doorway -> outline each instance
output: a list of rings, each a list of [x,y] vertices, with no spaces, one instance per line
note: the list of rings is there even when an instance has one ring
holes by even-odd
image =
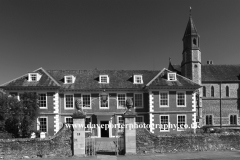
[[[108,125],[106,129],[105,126],[106,125],[110,124],[109,123],[109,121],[100,121],[101,126],[102,126],[104,127],[101,127],[101,137],[109,137],[109,130]]]

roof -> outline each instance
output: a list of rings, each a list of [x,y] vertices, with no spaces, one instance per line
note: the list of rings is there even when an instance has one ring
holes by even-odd
[[[148,70],[101,70],[96,69],[92,70],[47,70],[48,73],[60,84],[62,89],[79,90],[100,89],[141,89],[158,73],[158,71]],[[64,76],[67,75],[72,75],[76,77],[75,83],[71,84],[64,84]],[[133,84],[133,76],[135,75],[142,75],[143,80],[143,84]],[[99,76],[102,75],[108,75],[109,79],[109,84],[103,84],[99,83]]]
[[[180,75],[181,75],[181,66],[179,65],[171,64],[171,61],[169,61],[169,64],[168,69],[171,71],[175,72]]]
[[[188,22],[185,32],[183,38],[189,35],[198,35],[197,30],[194,23],[192,19],[192,16],[190,16]]]
[[[59,87],[60,85],[42,68],[40,68],[30,73],[39,73],[41,75],[41,79],[39,81],[35,82],[29,82],[28,79],[28,74],[26,74],[22,76],[10,81],[6,83],[1,85],[0,87],[4,88],[9,87]]]
[[[149,88],[170,88],[174,89],[179,88],[177,89],[184,88],[188,88],[196,89],[202,87],[199,84],[195,83],[191,80],[178,74],[176,74],[176,81],[169,81],[167,77],[167,74],[173,72],[169,70],[164,68],[149,84],[147,84],[148,89]]]
[[[202,82],[207,81],[239,81],[240,79],[240,65],[220,65],[212,64],[208,64],[206,65],[202,65],[201,69],[202,71]],[[179,65],[172,65],[171,64],[172,68],[168,68],[172,71],[174,71],[176,70],[180,72],[181,72],[181,66]]]
[[[72,90],[80,90],[103,89],[142,89],[145,85],[147,83],[160,71],[148,70],[96,70],[98,69],[90,70],[48,70],[46,71],[42,68],[40,68],[34,71],[32,71],[42,75],[41,79],[37,82],[28,82],[28,73],[22,76],[4,84],[0,86],[1,88],[16,87],[60,87],[61,89]],[[64,84],[64,76],[71,75],[76,77],[75,83],[71,84]],[[108,75],[110,80],[110,84],[103,84],[99,83],[99,75]],[[133,76],[137,74],[138,75],[142,75],[143,79],[143,84],[133,84]]]
[[[220,65],[210,64],[208,65],[202,65],[202,81],[239,81],[240,71],[240,65]]]
[[[57,87],[63,90],[92,90],[115,89],[138,89],[136,90],[144,89],[147,84],[151,87],[154,86],[163,86],[172,88],[173,87],[196,87],[195,83],[188,79],[177,74],[178,81],[174,82],[167,82],[166,77],[162,73],[164,70],[164,74],[170,70],[164,69],[160,72],[156,70],[100,70],[96,69],[92,70],[45,70],[42,68],[40,68],[34,71],[32,71],[42,75],[41,79],[37,82],[28,82],[28,74],[22,76],[4,84],[0,86],[2,88],[13,88],[20,87],[18,88],[25,87]],[[73,84],[64,84],[64,75],[73,75],[76,79]],[[108,75],[109,79],[109,84],[103,84],[99,83],[99,79],[100,75]],[[142,75],[143,80],[143,84],[134,84],[133,79],[134,75]]]

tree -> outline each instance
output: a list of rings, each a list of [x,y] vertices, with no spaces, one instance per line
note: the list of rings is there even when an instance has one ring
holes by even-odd
[[[16,97],[12,97],[4,95],[0,100],[0,110],[1,108],[0,117],[0,122],[1,120],[0,126],[0,130],[4,130],[8,132],[13,134],[14,137],[29,137],[35,121],[38,116],[39,112],[38,97],[36,93],[29,92],[25,92],[25,93],[20,95],[20,102]]]
[[[0,101],[0,125],[1,123],[0,127],[0,131],[5,131],[6,129],[5,123],[7,120],[8,119],[13,119],[13,115],[11,113],[12,109],[13,111],[15,107],[18,108],[19,108],[20,103],[19,102],[16,98],[6,95],[2,95],[4,96],[1,96]]]
[[[20,97],[22,104],[22,108],[21,113],[23,114],[22,118],[20,114],[22,135],[24,137],[29,137],[31,135],[31,131],[34,126],[34,123],[39,115],[39,111],[38,96],[36,93],[28,92],[23,93]]]

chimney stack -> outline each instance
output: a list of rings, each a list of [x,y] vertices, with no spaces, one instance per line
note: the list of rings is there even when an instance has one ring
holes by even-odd
[[[212,60],[208,60],[207,63],[208,64],[213,64],[213,61]]]

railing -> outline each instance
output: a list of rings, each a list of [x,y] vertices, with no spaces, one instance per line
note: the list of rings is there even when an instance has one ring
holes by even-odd
[[[95,156],[96,154],[96,143],[95,138],[87,137],[89,138],[85,138],[85,152],[86,156]]]
[[[106,138],[93,138],[89,137],[85,139],[85,150],[86,156],[95,156],[97,154],[111,154],[120,155],[124,154],[124,137],[120,137]],[[109,144],[110,148],[109,148],[104,144],[108,143],[106,144]],[[106,143],[104,143],[105,141]]]

